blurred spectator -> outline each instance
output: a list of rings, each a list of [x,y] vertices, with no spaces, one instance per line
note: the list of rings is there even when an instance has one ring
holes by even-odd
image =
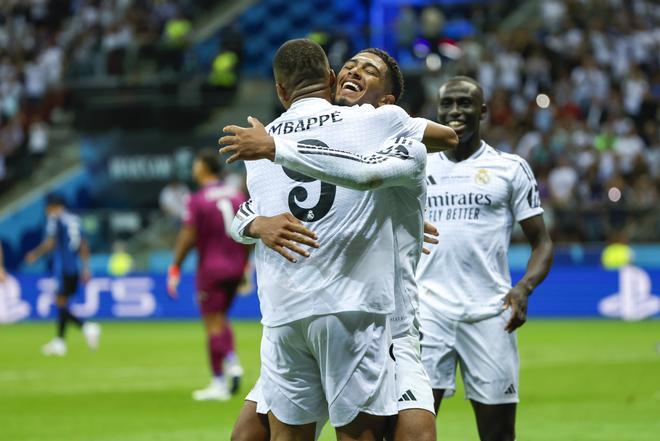
[[[463,74],[475,77],[483,86],[489,111],[485,138],[498,149],[522,155],[536,171],[544,205],[555,220],[551,233],[559,240],[580,240],[603,241],[622,229],[630,230],[630,237],[646,240],[660,240],[658,197],[660,189],[660,141],[658,104],[660,100],[660,7],[652,0],[604,1],[549,0],[537,3],[541,20],[531,20],[513,31],[503,32],[496,24],[525,1],[512,1],[513,7],[502,9],[494,2],[481,8],[447,7],[444,27],[449,28],[453,19],[462,15],[471,19],[474,24],[493,22],[493,27],[483,26],[481,35],[458,42],[463,51],[456,59],[442,55],[442,73],[431,72],[420,57],[417,65],[425,70],[426,92],[425,117],[434,118],[437,89],[429,85],[441,83],[450,76]],[[413,23],[424,18],[425,9],[406,8],[400,17],[400,23]],[[416,36],[398,40],[412,45],[425,34],[418,28]],[[440,34],[440,41],[450,37]]]
[[[178,224],[183,218],[186,207],[186,203],[190,193],[186,185],[177,179],[173,179],[169,184],[162,189],[159,198],[159,203],[162,211]]]
[[[40,158],[46,153],[49,140],[49,128],[39,115],[36,115],[29,127],[28,150],[31,155]]]
[[[560,157],[557,167],[550,172],[548,179],[550,194],[553,203],[559,206],[565,207],[573,204],[574,200],[574,194],[578,178],[577,173],[568,159],[564,157]]]

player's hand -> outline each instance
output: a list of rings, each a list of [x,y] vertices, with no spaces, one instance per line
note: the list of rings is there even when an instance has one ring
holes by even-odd
[[[168,268],[167,285],[167,290],[168,294],[172,299],[176,299],[178,295],[177,289],[180,282],[180,268],[174,265],[172,265]]]
[[[29,265],[33,264],[37,259],[38,261],[38,255],[34,252],[28,252],[25,258],[25,262]]]
[[[438,239],[434,238],[440,234],[437,229],[434,225],[429,222],[425,221],[424,224],[424,242],[435,245],[439,243]],[[429,248],[423,246],[422,251],[423,253],[428,255],[431,252]]]
[[[4,282],[6,279],[6,272],[4,268],[0,266],[0,283]]]
[[[300,247],[299,245],[306,245],[317,249],[319,245],[316,241],[317,237],[315,233],[304,226],[301,221],[289,213],[282,213],[282,214],[270,217],[259,216],[253,220],[249,227],[249,235],[260,238],[263,243],[293,263],[297,262],[297,259],[288,251],[292,251],[304,257],[309,257],[309,251]]]
[[[266,131],[262,123],[257,119],[253,117],[248,117],[248,121],[251,126],[246,128],[234,125],[227,126],[223,128],[223,132],[229,134],[220,138],[218,143],[225,146],[218,151],[222,154],[228,154],[232,155],[226,160],[227,164],[240,160],[248,161],[251,160],[268,159],[274,162],[275,156],[275,144],[274,140]]]
[[[88,268],[84,268],[81,274],[81,279],[83,283],[86,283],[90,281],[92,277],[91,272]]]
[[[506,332],[511,333],[523,325],[526,321],[528,302],[528,297],[529,293],[523,288],[519,286],[514,286],[506,295],[504,298],[505,309],[511,308],[511,316],[505,327]]]

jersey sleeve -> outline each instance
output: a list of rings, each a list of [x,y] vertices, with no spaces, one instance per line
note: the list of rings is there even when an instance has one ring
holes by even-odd
[[[376,109],[376,114],[383,114],[387,115],[387,119],[392,132],[392,136],[411,138],[418,141],[422,141],[427,124],[427,120],[423,118],[412,118],[405,110],[398,106],[394,105],[385,105]]]
[[[183,224],[190,226],[195,226],[196,218],[196,214],[194,198],[189,194],[186,199],[184,212],[183,215]]]
[[[418,185],[421,176],[423,176],[426,164],[426,148],[422,143],[413,139],[401,137],[387,140],[379,151],[359,154],[337,148],[300,143],[293,140],[275,136],[276,151],[275,163],[320,180],[340,186],[363,191],[389,187],[405,187]]]
[[[55,237],[57,228],[57,222],[55,217],[53,216],[49,216],[47,220],[46,229],[45,228],[46,237]]]
[[[517,162],[512,181],[511,207],[515,220],[518,222],[542,213],[544,211],[541,206],[538,186],[530,167],[524,159],[520,158]]]
[[[240,205],[232,222],[230,233],[231,237],[237,242],[248,245],[257,243],[258,239],[245,235],[244,232],[245,228],[259,215],[253,211],[252,205],[252,201],[248,200]]]

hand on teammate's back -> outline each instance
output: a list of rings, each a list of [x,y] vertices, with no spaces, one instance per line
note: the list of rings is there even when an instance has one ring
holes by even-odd
[[[259,120],[253,117],[248,117],[248,122],[252,125],[246,128],[234,125],[226,126],[222,132],[229,134],[220,138],[218,143],[225,146],[218,151],[222,154],[232,154],[226,161],[228,164],[239,160],[252,160],[267,159],[273,161],[275,158],[275,143],[273,138],[267,133],[265,128]]]
[[[297,262],[296,258],[287,251],[292,251],[304,257],[309,257],[310,253],[298,245],[306,245],[314,248],[318,248],[317,238],[315,233],[304,226],[301,221],[289,213],[283,213],[272,217],[260,216],[254,219],[248,227],[247,233],[251,236],[260,238],[263,243],[293,263]]]
[[[0,283],[4,282],[6,278],[6,274],[5,270],[1,265],[0,268]]]
[[[438,239],[432,236],[438,236],[439,232],[435,226],[429,222],[425,221],[424,224],[424,237],[423,242],[435,245],[439,243]],[[429,255],[431,252],[429,248],[423,246],[422,251],[423,253]]]
[[[511,308],[511,316],[505,328],[506,331],[510,333],[523,325],[526,321],[528,302],[528,294],[521,286],[514,286],[507,294],[504,299],[505,308]]]

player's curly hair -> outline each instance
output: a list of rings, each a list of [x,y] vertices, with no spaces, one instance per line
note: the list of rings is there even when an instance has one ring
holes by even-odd
[[[288,88],[292,88],[299,87],[325,79],[329,71],[329,64],[326,54],[320,45],[308,39],[294,39],[286,42],[277,50],[273,59],[273,70],[276,80],[284,86]]]
[[[387,65],[392,96],[393,95],[397,102],[403,95],[405,87],[404,86],[404,78],[397,61],[385,51],[377,48],[369,48],[359,51],[362,53],[370,53],[379,57]]]
[[[219,156],[216,150],[214,150],[211,148],[204,148],[197,153],[196,158],[197,160],[201,161],[210,173],[216,176],[218,176],[222,170],[222,164]]]

